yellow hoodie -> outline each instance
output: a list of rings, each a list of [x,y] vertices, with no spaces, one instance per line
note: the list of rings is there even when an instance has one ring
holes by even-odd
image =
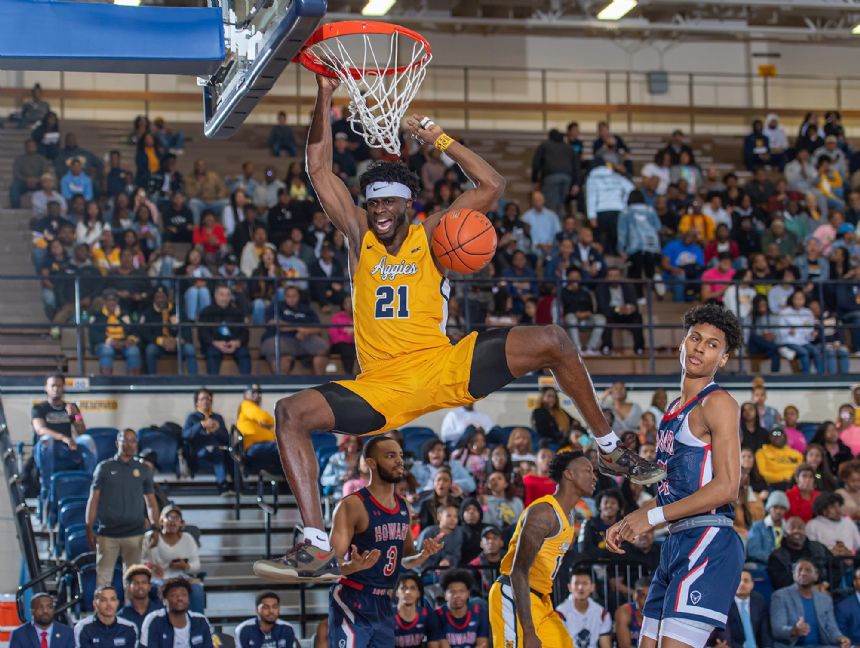
[[[787,446],[779,448],[768,443],[755,452],[755,460],[760,474],[769,484],[790,481],[796,468],[803,460],[801,453]]]
[[[243,400],[239,408],[238,419],[236,425],[243,436],[243,443],[245,451],[255,443],[275,441],[274,417],[254,402],[249,400]]]

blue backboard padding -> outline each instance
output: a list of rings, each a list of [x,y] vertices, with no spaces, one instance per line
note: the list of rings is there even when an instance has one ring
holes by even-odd
[[[97,4],[32,0],[0,0],[0,22],[3,26],[3,34],[0,38],[0,69],[33,70],[56,70],[129,73],[212,75],[224,60],[225,52],[221,8],[161,7],[128,7],[109,4]]]

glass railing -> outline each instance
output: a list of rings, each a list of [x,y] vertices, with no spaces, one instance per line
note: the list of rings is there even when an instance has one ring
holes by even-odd
[[[143,356],[149,344],[163,345],[162,336],[193,344],[195,355],[215,337],[237,339],[253,353],[258,353],[260,339],[274,338],[269,353],[273,373],[280,373],[285,338],[297,327],[316,330],[323,338],[330,329],[339,329],[340,339],[350,340],[349,325],[329,323],[329,315],[339,310],[340,299],[345,293],[330,295],[326,309],[313,305],[322,321],[313,323],[284,320],[283,307],[273,307],[288,286],[297,286],[306,305],[322,286],[336,282],[348,290],[349,278],[238,278],[234,280],[180,276],[54,276],[47,280],[29,275],[0,275],[0,290],[13,283],[19,294],[24,286],[32,286],[32,300],[42,295],[43,307],[54,320],[10,321],[8,304],[0,317],[0,335],[9,330],[43,332],[49,328],[69,346],[71,341],[65,331],[71,331],[74,339],[74,362],[68,369],[84,375],[86,359],[94,357],[97,345],[106,337],[128,338]],[[766,321],[742,318],[746,346],[739,350],[727,371],[748,374],[754,363],[757,372],[763,360],[777,356],[824,374],[848,373],[852,355],[849,344],[860,348],[860,315],[842,313],[857,281],[808,282],[797,286],[806,290],[807,299],[821,304],[821,310],[835,315],[815,319],[802,326],[781,323],[778,314],[770,313]],[[630,365],[618,364],[618,373],[675,373],[661,361],[676,360],[678,346],[683,338],[680,317],[686,306],[672,303],[672,285],[666,286],[665,297],[656,296],[657,281],[624,279],[618,286],[628,286],[626,295],[604,278],[579,282],[595,295],[595,312],[602,313],[607,321],[593,324],[608,331],[594,350],[599,353],[611,348],[614,331],[632,332],[633,346],[623,337],[625,351],[605,357],[640,362],[635,371]],[[473,331],[521,323],[556,323],[575,335],[579,326],[565,321],[564,297],[568,281],[501,277],[483,279],[453,279],[447,332],[454,341]],[[781,282],[767,279],[756,280],[743,291],[736,282],[685,280],[683,293],[690,306],[700,301],[703,282],[714,288],[726,285],[736,302],[727,306],[737,314],[748,311],[753,294],[763,294]],[[231,300],[241,314],[232,322],[205,322],[198,319],[200,309],[214,302],[213,291],[221,283],[231,289]],[[157,286],[164,286],[171,296],[172,311],[168,321],[148,321],[145,316]],[[105,291],[116,290],[123,330],[110,328],[121,323],[105,321],[102,315]],[[177,356],[177,372],[182,373],[189,345],[169,343],[166,351]],[[614,317],[617,300],[634,305],[639,317]],[[498,293],[508,290],[513,302],[506,305]],[[800,349],[783,339],[784,331],[792,342],[807,339]],[[787,285],[777,289],[786,296],[790,295]],[[588,331],[581,331],[584,346]]]

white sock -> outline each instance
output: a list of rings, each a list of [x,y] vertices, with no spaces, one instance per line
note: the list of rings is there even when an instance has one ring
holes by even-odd
[[[324,551],[330,551],[331,549],[329,537],[324,530],[309,527],[305,527],[303,532],[305,540],[310,540],[314,546]]]
[[[599,447],[600,451],[606,454],[613,452],[621,442],[621,441],[614,431],[610,431],[608,434],[600,437],[595,437],[595,440]]]

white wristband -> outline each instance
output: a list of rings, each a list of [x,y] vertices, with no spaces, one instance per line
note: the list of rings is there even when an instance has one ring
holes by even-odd
[[[648,511],[647,516],[648,521],[654,528],[662,524],[666,521],[663,507],[656,507]]]

